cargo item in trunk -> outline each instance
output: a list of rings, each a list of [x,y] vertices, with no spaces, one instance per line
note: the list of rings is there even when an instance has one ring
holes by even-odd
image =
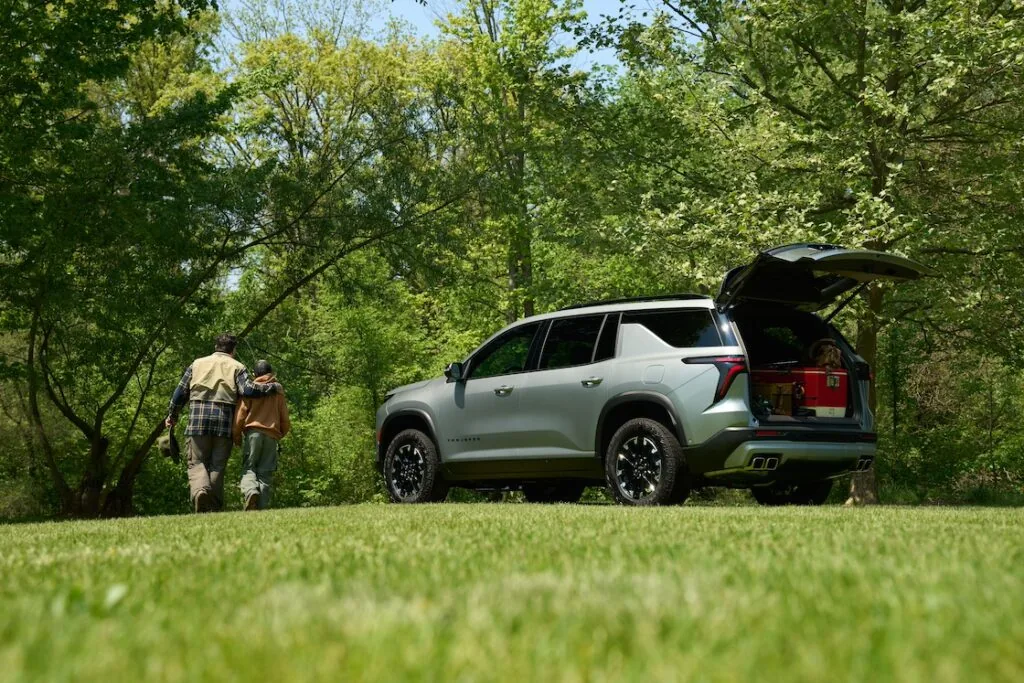
[[[840,349],[833,339],[827,338],[816,341],[812,344],[808,352],[809,359],[813,365],[820,368],[833,369],[842,367],[842,357]]]
[[[848,401],[848,379],[846,370],[798,367],[785,369],[758,369],[751,372],[752,392],[754,405],[770,408],[770,414],[802,417],[841,418],[846,416]]]

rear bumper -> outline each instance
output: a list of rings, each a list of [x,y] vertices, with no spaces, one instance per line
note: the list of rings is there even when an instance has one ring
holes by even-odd
[[[876,454],[876,434],[862,431],[858,428],[834,428],[799,427],[783,429],[732,428],[724,430],[703,444],[685,449],[689,468],[692,473],[704,477],[708,482],[736,486],[750,486],[783,481],[816,480],[835,477],[870,466]]]

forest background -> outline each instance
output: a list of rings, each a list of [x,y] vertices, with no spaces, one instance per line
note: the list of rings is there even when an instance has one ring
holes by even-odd
[[[296,429],[284,442],[276,505],[320,505],[383,499],[373,467],[373,412],[389,387],[435,375],[509,320],[583,301],[674,292],[715,293],[723,272],[771,246],[807,240],[894,251],[932,266],[939,275],[907,287],[870,287],[836,320],[875,369],[880,457],[874,474],[852,481],[837,501],[908,503],[1019,503],[1024,497],[1024,238],[1024,4],[1019,0],[661,0],[588,17],[577,0],[472,0],[446,4],[435,34],[423,38],[401,23],[379,21],[387,6],[371,0],[245,0],[220,9],[205,0],[81,0],[73,3],[6,0],[0,13],[0,438],[0,519],[171,513],[187,510],[185,472],[154,449],[171,392],[185,367],[224,329],[241,335],[240,360],[270,359],[287,390]],[[608,65],[585,56],[614,54]]]

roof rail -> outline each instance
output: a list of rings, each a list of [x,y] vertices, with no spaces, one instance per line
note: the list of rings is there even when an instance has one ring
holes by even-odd
[[[711,297],[705,295],[686,293],[682,294],[671,294],[625,298],[597,301],[578,304],[565,307],[558,310],[569,310],[606,305],[674,300],[686,300],[707,299]]]

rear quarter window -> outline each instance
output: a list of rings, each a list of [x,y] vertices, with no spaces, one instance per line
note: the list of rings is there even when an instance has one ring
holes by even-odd
[[[640,324],[667,344],[677,348],[717,347],[724,345],[720,333],[710,310],[700,309],[686,309],[667,311],[641,311],[623,313],[621,324]]]

